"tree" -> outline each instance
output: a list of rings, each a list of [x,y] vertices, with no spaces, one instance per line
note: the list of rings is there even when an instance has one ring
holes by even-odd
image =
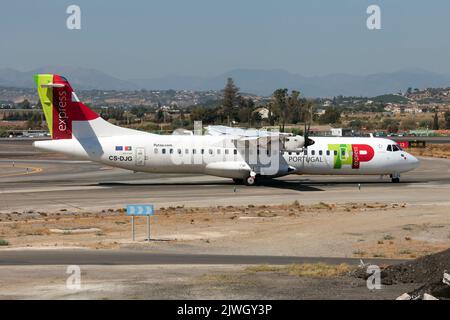
[[[17,107],[19,108],[17,109],[31,109],[31,105],[29,101],[26,99],[25,98],[22,102],[18,103]]]
[[[319,118],[319,123],[324,124],[333,124],[338,123],[340,122],[341,112],[335,107],[330,107],[325,110],[325,112]]]
[[[288,106],[289,117],[289,121],[294,124],[299,122],[303,120],[304,118],[303,110],[304,105],[304,101],[300,98],[300,92],[295,90],[293,90],[288,98],[287,102]]]
[[[161,109],[159,109],[156,114],[155,117],[155,121],[159,123],[164,122],[164,111]]]
[[[285,89],[277,89],[273,94],[274,104],[274,108],[275,112],[279,115],[280,121],[280,131],[284,133],[288,110],[287,97],[288,93],[288,89],[284,88]]]
[[[349,125],[352,129],[356,130],[360,130],[363,126],[363,121],[360,119],[356,119],[351,121],[350,121]]]
[[[249,98],[245,98],[240,96],[238,98],[238,106],[237,119],[242,123],[246,123],[250,125],[251,125],[251,120],[252,120],[251,116],[255,105],[253,99]]]
[[[428,118],[426,119],[424,119],[419,122],[419,127],[423,129],[430,128],[431,128],[433,124],[433,120],[432,120]]]
[[[131,108],[130,112],[136,116],[136,117],[141,118],[145,115],[145,113],[149,111],[145,106],[135,106]]]
[[[439,130],[439,121],[438,114],[439,113],[435,112],[433,120],[433,128],[431,129],[435,130]]]
[[[392,123],[388,125],[387,129],[388,133],[397,133],[399,128],[398,124],[394,122],[392,122]]]
[[[450,128],[450,110],[446,111],[444,115],[445,121],[445,129],[449,130]]]
[[[228,126],[230,123],[231,118],[232,120],[233,114],[233,108],[237,100],[238,94],[240,89],[236,87],[232,78],[228,78],[227,83],[225,87],[223,92],[224,96],[223,101],[224,114],[227,118]]]

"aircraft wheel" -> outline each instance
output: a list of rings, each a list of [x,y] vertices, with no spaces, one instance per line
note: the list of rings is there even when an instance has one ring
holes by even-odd
[[[255,179],[256,178],[251,176],[247,178],[246,181],[246,185],[250,186],[254,185],[256,181]]]
[[[392,183],[399,183],[400,181],[400,175],[399,173],[395,173],[390,175]]]
[[[244,179],[233,178],[233,182],[236,184],[240,185],[244,183]]]

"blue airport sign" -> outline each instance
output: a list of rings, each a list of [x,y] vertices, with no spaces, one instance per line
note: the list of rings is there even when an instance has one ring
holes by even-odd
[[[136,216],[146,216],[153,215],[154,213],[154,206],[151,204],[134,204],[130,205],[127,205],[127,210],[126,208],[127,214],[127,215]]]

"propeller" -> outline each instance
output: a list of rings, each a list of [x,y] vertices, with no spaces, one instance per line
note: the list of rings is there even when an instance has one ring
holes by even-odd
[[[312,120],[312,105],[309,101],[307,107],[308,109],[306,115],[305,113],[304,130],[304,146],[302,147],[306,148],[309,146],[314,144],[315,142],[309,138],[310,133],[310,129]],[[308,121],[307,119],[308,117]]]

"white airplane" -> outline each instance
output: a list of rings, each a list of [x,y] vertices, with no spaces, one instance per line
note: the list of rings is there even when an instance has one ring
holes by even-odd
[[[412,170],[418,166],[419,162],[415,157],[401,149],[394,141],[382,138],[336,137],[302,137],[283,133],[237,129],[220,126],[209,126],[207,135],[158,135],[116,126],[106,121],[80,101],[66,79],[62,76],[50,74],[40,74],[35,76],[39,95],[52,140],[34,142],[35,147],[43,150],[60,152],[75,158],[86,159],[110,166],[123,168],[137,172],[168,173],[188,173],[205,174],[233,179],[237,183],[252,185],[261,177],[278,177],[290,174],[357,175],[390,175],[392,182],[400,182],[400,173]]]

